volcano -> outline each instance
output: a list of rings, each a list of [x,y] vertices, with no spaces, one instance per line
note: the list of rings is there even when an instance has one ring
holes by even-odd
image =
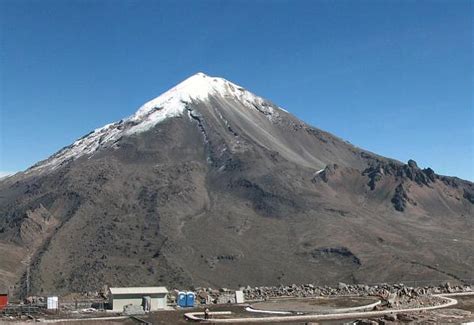
[[[113,286],[165,285],[169,287],[197,286],[230,287],[300,283],[334,284],[338,282],[363,283],[473,279],[474,184],[458,178],[438,175],[430,168],[421,169],[414,160],[404,163],[363,150],[329,133],[308,125],[276,105],[227,80],[197,73],[143,106],[132,116],[95,130],[25,171],[0,180],[0,285],[24,294],[66,293],[96,290],[105,284]]]

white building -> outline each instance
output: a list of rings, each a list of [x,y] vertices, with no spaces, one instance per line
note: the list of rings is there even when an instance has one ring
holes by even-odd
[[[111,305],[114,312],[122,312],[125,306],[130,304],[138,306],[144,306],[147,299],[150,298],[151,302],[150,310],[153,311],[162,309],[166,309],[168,290],[164,287],[124,287],[120,288],[110,288],[109,301]]]

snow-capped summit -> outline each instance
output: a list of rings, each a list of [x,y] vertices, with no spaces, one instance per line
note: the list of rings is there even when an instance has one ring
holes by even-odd
[[[148,131],[159,123],[169,118],[182,116],[185,112],[187,106],[193,102],[208,100],[209,96],[218,96],[240,102],[245,107],[252,110],[257,108],[271,119],[275,115],[279,115],[274,110],[273,106],[268,104],[264,99],[227,80],[222,78],[209,76],[200,72],[193,75],[157,97],[145,103],[132,115],[120,121],[106,125],[77,140],[71,145],[63,149],[47,159],[35,165],[27,171],[50,169],[54,169],[64,163],[84,155],[92,154],[100,148],[109,146],[122,137]]]
[[[134,115],[130,117],[130,121],[142,121],[147,116],[147,120],[152,121],[160,120],[163,118],[179,115],[184,111],[185,104],[195,100],[206,100],[211,95],[219,95],[225,97],[232,97],[248,104],[260,104],[265,100],[246,90],[242,87],[222,78],[209,76],[201,72],[199,72],[183,81],[158,97],[144,104]]]
[[[243,101],[259,103],[264,100],[259,97],[247,91],[243,88],[222,78],[214,77],[209,76],[200,72],[183,81],[161,95],[149,101],[139,108],[138,111],[127,120],[140,123],[132,128],[127,133],[133,133],[147,130],[168,117],[179,116],[184,112],[186,104],[197,100],[202,101],[207,99],[211,95],[231,96]]]
[[[144,104],[131,118],[132,121],[137,121],[142,119],[152,111],[156,111],[156,108],[162,108],[160,115],[167,115],[182,112],[182,102],[188,102],[194,100],[204,100],[212,93],[224,91],[226,83],[230,83],[222,78],[216,78],[210,77],[205,74],[200,72],[186,79],[161,95]]]

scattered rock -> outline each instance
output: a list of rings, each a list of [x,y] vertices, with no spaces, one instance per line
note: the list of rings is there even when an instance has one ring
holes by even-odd
[[[397,320],[397,316],[394,314],[388,314],[384,316],[385,319],[389,321],[395,321]]]
[[[340,290],[344,290],[347,289],[347,285],[344,283],[340,282],[338,285],[338,289]]]
[[[336,170],[340,167],[336,164],[332,164],[334,165],[329,165],[321,172],[317,175],[320,178],[326,183],[328,182],[330,177],[336,173]]]
[[[408,322],[414,321],[418,318],[415,315],[406,313],[398,313],[397,315],[396,313],[396,317],[399,321]]]
[[[431,295],[438,293],[461,292],[466,292],[471,290],[470,286],[466,285],[462,286],[453,286],[445,284],[438,286],[428,286],[416,288],[406,286],[403,284],[381,284],[372,286],[357,284],[351,284],[339,283],[336,287],[320,286],[311,285],[307,284],[299,285],[294,284],[285,286],[283,285],[272,287],[252,287],[248,286],[243,289],[245,299],[249,301],[266,300],[272,298],[285,296],[298,297],[325,296],[351,295],[354,296],[377,296],[389,307],[401,306],[416,307],[427,305],[434,305],[441,304],[443,299]]]

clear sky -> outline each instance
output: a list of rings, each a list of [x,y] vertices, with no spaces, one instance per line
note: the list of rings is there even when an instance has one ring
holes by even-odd
[[[22,170],[96,128],[132,114],[142,104],[198,71],[226,78],[276,103],[310,124],[331,132],[362,148],[403,161],[414,158],[421,167],[431,167],[438,173],[474,180],[473,35],[473,2],[452,0],[436,1],[377,1],[217,0],[186,1],[78,0],[0,0],[0,173]]]

